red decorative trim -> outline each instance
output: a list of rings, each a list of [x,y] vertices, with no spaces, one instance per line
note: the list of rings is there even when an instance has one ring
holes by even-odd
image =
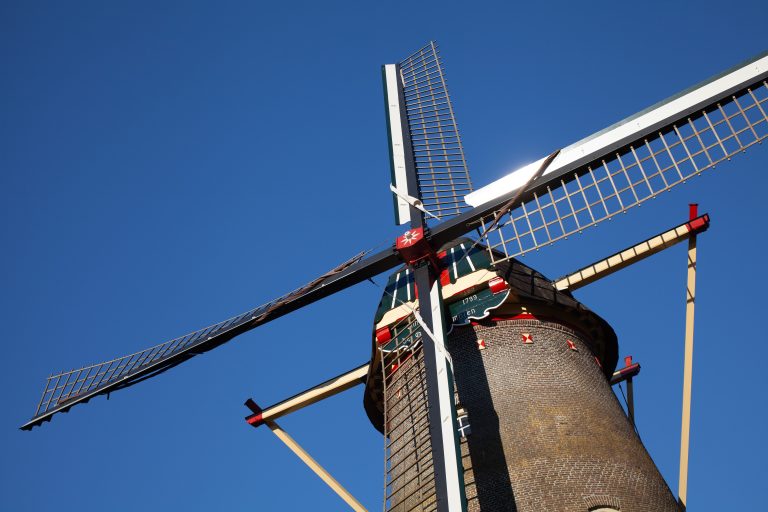
[[[528,312],[512,315],[490,316],[484,319],[470,322],[470,326],[489,326],[489,324],[495,324],[502,321],[523,320],[532,320],[540,322],[550,322],[573,331],[576,335],[581,337],[586,340],[592,339],[582,329],[557,318],[544,316],[537,316]]]
[[[257,427],[264,423],[263,422],[262,414],[256,414],[246,417],[246,419],[247,423],[255,427]]]
[[[640,373],[640,363],[633,363],[632,365],[621,369],[614,372],[612,376],[610,382],[612,386],[618,383],[633,377]]]
[[[525,344],[532,344],[533,342],[533,338],[532,334],[528,333],[522,333],[522,342]]]
[[[578,349],[576,345],[572,340],[568,339],[567,338],[566,342],[569,348],[574,351],[578,351]]]
[[[708,213],[701,216],[693,219],[689,222],[685,224],[688,232],[697,233],[704,231],[708,228],[710,223],[710,219]]]
[[[390,328],[388,326],[384,326],[376,331],[375,336],[376,340],[379,345],[382,345],[388,342],[392,339]]]
[[[595,355],[595,360],[597,364],[601,369],[603,368],[601,363],[598,357],[596,356]]]
[[[479,350],[483,350],[487,348],[486,343],[484,339],[478,339],[477,342],[477,346]]]
[[[450,275],[448,270],[446,269],[445,269],[441,271],[440,276],[440,282],[442,286],[445,286],[450,284]]]
[[[629,373],[631,373],[638,369],[639,369],[639,363],[634,363],[632,364],[627,366],[616,371],[615,374],[625,375]]]
[[[488,283],[489,287],[493,294],[497,294],[501,292],[506,291],[509,287],[508,283],[501,277],[497,276],[489,280]]]
[[[263,423],[262,410],[251,398],[246,400],[245,404],[253,413],[245,418],[247,423],[255,427],[259,426]]]

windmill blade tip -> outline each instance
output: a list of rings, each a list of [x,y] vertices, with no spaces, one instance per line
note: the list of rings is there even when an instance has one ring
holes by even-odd
[[[34,427],[38,426],[42,426],[43,423],[52,421],[50,416],[46,418],[33,419],[19,427],[20,430],[25,431],[31,431]]]

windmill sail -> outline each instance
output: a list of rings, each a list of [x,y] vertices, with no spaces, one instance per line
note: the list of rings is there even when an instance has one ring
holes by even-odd
[[[525,192],[524,199],[487,233],[487,245],[492,258],[504,260],[552,243],[640,204],[759,143],[768,136],[768,52],[664,101],[562,150],[540,178]],[[541,166],[542,159],[468,195],[466,201],[476,207],[472,214],[491,209],[494,213],[482,216],[482,226],[490,225],[497,211],[493,206],[503,203],[503,198],[513,194]]]
[[[306,285],[261,306],[221,322],[138,352],[101,363],[57,374],[48,378],[33,418],[21,427],[24,431],[50,420],[55,413],[68,411],[75,404],[87,402],[90,398],[130,386],[167,370],[191,358],[214,348],[240,334],[329,295],[389,269],[400,263],[393,251],[388,250],[364,259],[367,252],[362,252]]]
[[[487,242],[492,262],[504,260],[553,242],[639,204],[765,139],[768,135],[768,53],[746,63],[571,146],[563,149],[546,169],[541,178],[525,189],[519,204],[503,214],[496,228],[490,231]],[[393,246],[374,254],[361,253],[301,288],[250,311],[198,331],[127,356],[49,377],[33,418],[20,428],[28,430],[90,398],[135,384],[220,345],[242,333],[397,266],[403,262]],[[449,174],[459,169],[445,196],[438,187],[422,196],[426,207],[451,218],[431,228],[428,237],[434,248],[490,223],[503,206],[519,194],[513,187],[499,194],[488,194],[488,186],[467,198],[474,208],[466,212],[462,206],[451,210],[462,172],[469,190],[471,186],[447,93],[441,106],[436,94],[431,101],[434,109],[447,108],[451,115],[427,121],[426,83],[442,75],[435,45],[431,44],[402,62],[402,70],[412,69],[407,118],[411,133],[421,126],[424,140],[413,134],[414,148],[423,148],[423,160],[419,187],[438,182],[438,154],[442,151],[443,165],[460,153],[462,165],[441,171]],[[526,183],[527,176],[509,179]],[[541,165],[533,163],[533,172]]]
[[[473,190],[465,157],[437,46],[433,41],[397,64],[384,66],[384,80],[387,103],[387,117],[389,128],[393,183],[396,188],[418,199],[431,217],[442,220],[471,209],[462,198]],[[396,197],[397,224],[403,224],[409,221],[407,202],[401,197]],[[406,181],[405,165],[414,164],[418,190],[410,190]],[[398,95],[395,80],[402,81],[402,94]]]

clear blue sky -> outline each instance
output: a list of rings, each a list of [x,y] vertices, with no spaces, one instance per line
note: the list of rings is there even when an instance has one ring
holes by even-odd
[[[28,2],[6,0],[0,4],[0,307],[3,329],[0,388],[6,392],[0,419],[0,509],[9,511],[260,510],[343,510],[341,502],[264,428],[255,430],[243,423],[247,396],[267,405],[366,361],[379,290],[367,283],[258,329],[150,381],[79,407],[30,433],[16,428],[30,417],[48,374],[130,353],[231,316],[303,284],[363,248],[394,239],[380,65],[399,60],[431,38],[439,42],[474,184],[482,185],[766,49],[766,2],[547,3],[446,2],[368,3]],[[700,238],[689,511],[756,510],[764,505],[765,459],[764,307],[766,232],[763,218],[768,150],[758,147],[648,205],[525,259],[553,278],[685,220],[690,200],[712,215],[712,229]],[[639,433],[673,490],[677,485],[686,248],[679,246],[578,292],[577,297],[608,320],[619,334],[622,355],[632,354],[644,367],[635,387]],[[381,507],[383,440],[366,420],[360,387],[282,420],[281,424],[371,510]]]

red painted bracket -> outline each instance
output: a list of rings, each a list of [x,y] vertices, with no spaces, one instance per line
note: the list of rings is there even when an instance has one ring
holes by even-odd
[[[698,215],[698,203],[689,203],[689,222],[685,224],[689,232],[696,233],[703,232],[709,227],[710,219],[708,214]]]
[[[383,345],[389,342],[392,338],[392,334],[390,330],[389,326],[385,326],[375,331],[375,337],[378,345]]]
[[[257,427],[263,424],[262,413],[262,409],[250,398],[246,400],[244,405],[250,409],[254,413],[244,418],[246,422],[254,427]]]
[[[488,284],[491,291],[494,295],[500,293],[509,289],[509,284],[501,277],[497,276],[489,280]]]
[[[626,356],[625,359],[625,367],[618,370],[614,373],[609,384],[614,385],[629,379],[639,374],[641,368],[639,363],[632,363],[632,356]]]
[[[693,218],[686,224],[688,231],[694,233],[699,233],[707,230],[710,224],[710,218],[708,214],[703,214],[703,215]]]

